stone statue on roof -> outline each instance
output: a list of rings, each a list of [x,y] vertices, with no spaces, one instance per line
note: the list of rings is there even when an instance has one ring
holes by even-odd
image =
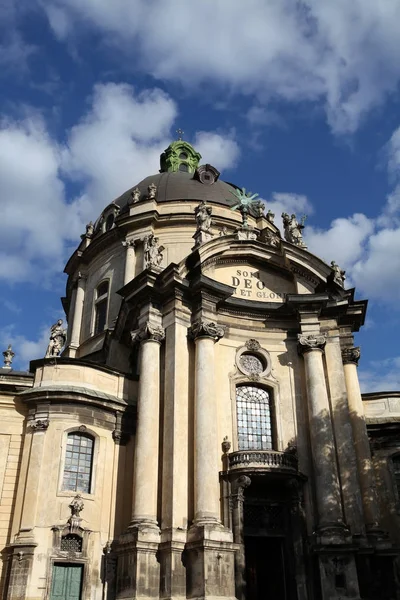
[[[304,214],[300,222],[297,221],[295,213],[290,216],[285,211],[282,215],[284,230],[284,234],[286,241],[303,248],[307,248],[303,240],[302,231],[304,228],[304,224],[306,217]]]
[[[331,267],[333,271],[333,280],[339,285],[343,287],[344,285],[344,280],[346,279],[345,275],[346,271],[341,269],[338,264],[334,261],[331,261]]]
[[[195,215],[197,226],[197,231],[209,233],[211,228],[212,222],[212,217],[211,219],[212,212],[212,208],[205,203],[204,199],[195,209]]]
[[[54,357],[59,356],[64,345],[66,341],[66,330],[62,326],[64,320],[60,319],[54,324],[53,324],[50,330],[50,339],[45,356],[45,358]]]
[[[150,200],[154,200],[156,199],[157,187],[154,183],[151,183],[148,187],[148,199]]]

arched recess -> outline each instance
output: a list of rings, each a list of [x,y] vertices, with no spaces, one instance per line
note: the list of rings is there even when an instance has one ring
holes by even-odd
[[[256,340],[249,340],[245,345],[237,349],[236,356],[236,369],[230,376],[230,386],[232,410],[232,430],[233,434],[232,445],[232,451],[236,452],[242,450],[239,446],[238,419],[237,400],[237,389],[243,386],[247,386],[267,392],[268,396],[270,412],[270,418],[272,433],[272,449],[278,451],[284,451],[284,446],[282,432],[281,414],[280,407],[280,388],[279,383],[272,374],[272,366],[269,353],[264,349],[260,345]],[[251,365],[249,370],[242,361],[244,357],[253,358],[258,358],[262,364],[258,365],[253,361],[247,361]],[[257,369],[252,372],[251,369],[252,365]]]

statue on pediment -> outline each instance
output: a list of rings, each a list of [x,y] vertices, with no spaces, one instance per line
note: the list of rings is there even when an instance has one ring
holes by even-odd
[[[331,267],[333,271],[333,280],[339,285],[343,287],[344,286],[344,282],[346,278],[345,275],[346,271],[341,269],[337,263],[335,261],[331,261]]]
[[[302,232],[305,226],[304,224],[307,217],[304,214],[300,222],[296,219],[295,213],[290,216],[285,211],[282,215],[284,230],[284,234],[286,241],[303,248],[306,248],[303,238]]]

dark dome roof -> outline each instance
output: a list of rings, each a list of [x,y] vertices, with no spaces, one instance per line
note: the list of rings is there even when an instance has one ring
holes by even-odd
[[[145,199],[148,193],[148,186],[153,183],[157,186],[157,203],[180,200],[183,201],[188,200],[212,202],[226,206],[232,206],[235,202],[235,198],[232,193],[238,186],[219,180],[216,181],[212,184],[204,184],[197,180],[192,173],[179,171],[175,172],[166,172],[160,173],[147,177],[139,183],[128,190],[113,202],[122,208],[122,212],[126,210],[133,190],[137,187],[141,190],[140,199]]]

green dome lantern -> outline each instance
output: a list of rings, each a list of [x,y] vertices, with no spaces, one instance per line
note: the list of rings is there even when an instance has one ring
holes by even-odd
[[[164,152],[160,155],[160,173],[181,171],[182,172],[195,173],[201,159],[201,155],[194,149],[192,145],[180,139],[179,140],[172,142]]]

